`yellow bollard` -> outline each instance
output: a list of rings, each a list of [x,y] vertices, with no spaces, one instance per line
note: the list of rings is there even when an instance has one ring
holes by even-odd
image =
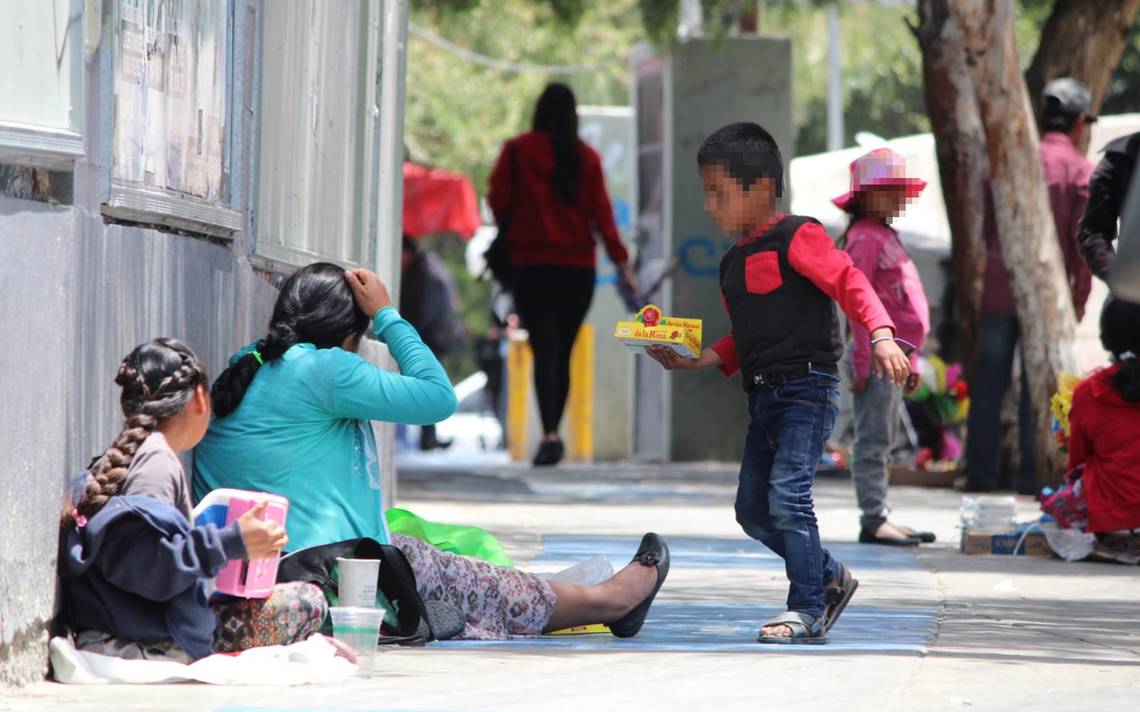
[[[571,354],[571,368],[570,391],[567,405],[569,440],[567,451],[568,459],[573,462],[593,463],[594,455],[595,356],[595,328],[590,324],[582,324]]]
[[[533,357],[525,332],[521,334],[513,334],[509,344],[507,359],[508,398],[507,419],[507,440],[509,452],[512,460],[517,462],[527,460],[527,433],[528,407],[531,396],[532,386]]]

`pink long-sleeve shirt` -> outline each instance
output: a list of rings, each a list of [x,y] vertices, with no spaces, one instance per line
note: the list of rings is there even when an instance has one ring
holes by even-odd
[[[855,266],[866,275],[896,328],[896,337],[915,345],[916,349],[910,356],[912,372],[916,372],[918,357],[930,328],[929,306],[917,269],[894,229],[877,221],[862,218],[849,229],[845,248]],[[870,377],[872,362],[869,332],[861,323],[851,322],[853,367],[856,377]],[[908,346],[899,344],[905,350]]]

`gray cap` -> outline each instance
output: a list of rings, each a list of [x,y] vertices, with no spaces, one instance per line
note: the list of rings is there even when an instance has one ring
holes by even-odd
[[[1084,114],[1090,118],[1096,118],[1089,115],[1091,106],[1091,95],[1088,89],[1081,83],[1070,77],[1062,77],[1048,83],[1043,90],[1044,108],[1045,114],[1058,113],[1072,115]]]

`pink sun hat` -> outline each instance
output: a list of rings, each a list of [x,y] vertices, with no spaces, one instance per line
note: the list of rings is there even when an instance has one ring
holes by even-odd
[[[926,182],[917,178],[907,177],[904,157],[886,147],[875,149],[853,161],[850,166],[851,178],[851,190],[831,201],[844,211],[849,211],[857,197],[863,190],[875,186],[902,186],[907,188],[906,195],[909,198],[917,197],[926,186]]]

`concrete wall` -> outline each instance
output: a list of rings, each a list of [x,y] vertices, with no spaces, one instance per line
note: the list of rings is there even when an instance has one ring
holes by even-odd
[[[671,121],[672,169],[672,216],[670,234],[672,253],[681,257],[681,266],[671,284],[670,314],[704,319],[704,345],[708,345],[728,331],[728,319],[723,309],[718,282],[718,261],[731,244],[715,227],[704,210],[702,187],[696,165],[696,153],[702,141],[717,128],[735,121],[755,121],[772,133],[784,155],[785,167],[793,149],[791,94],[791,43],[787,38],[757,37],[718,41],[704,40],[680,43],[670,60],[672,83]],[[669,406],[671,417],[669,456],[671,460],[739,460],[747,418],[745,401],[737,378],[728,383],[715,369],[701,372],[676,374],[671,378]]]

